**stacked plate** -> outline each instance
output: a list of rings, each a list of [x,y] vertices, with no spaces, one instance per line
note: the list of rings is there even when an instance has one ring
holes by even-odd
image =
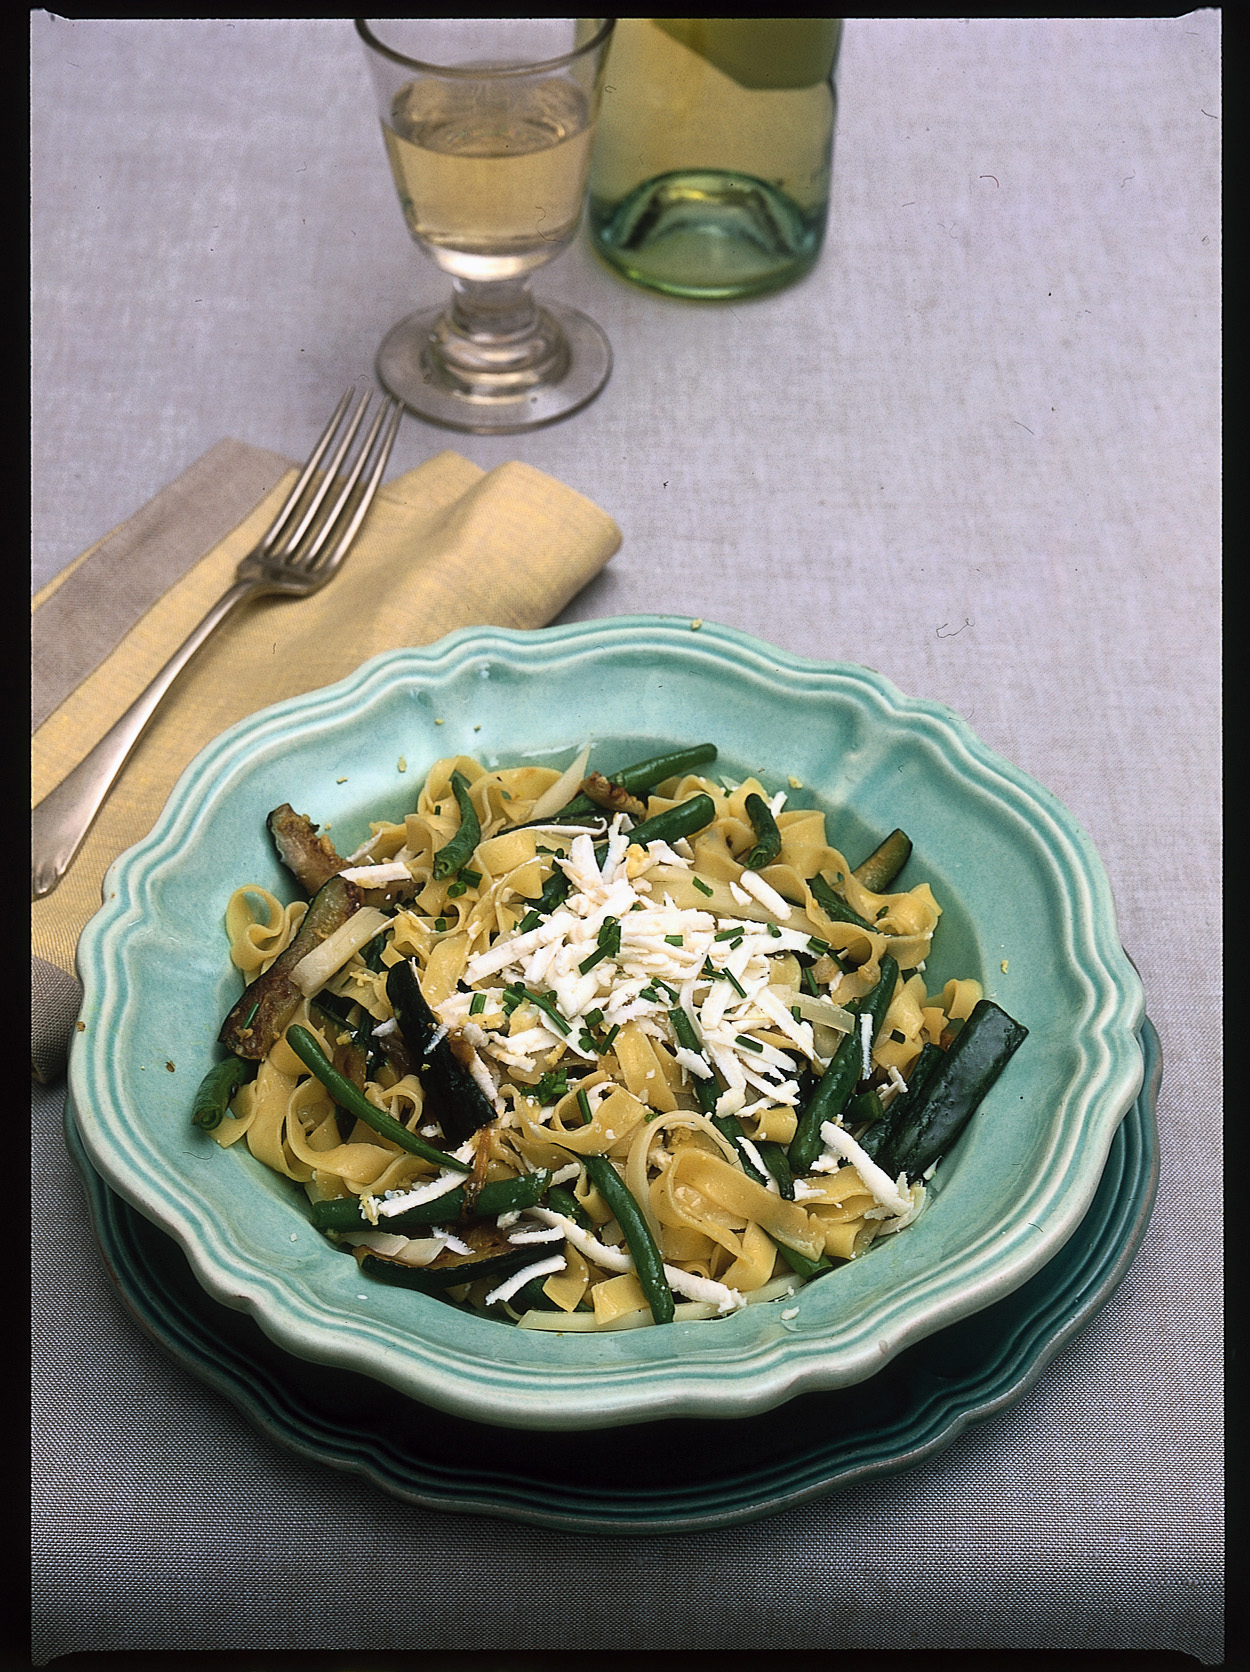
[[[910,698],[867,669],[806,662],[727,629],[662,618],[626,618],[525,634],[481,629],[373,659],[347,681],[272,708],[225,733],[187,769],[154,831],[109,871],[103,908],[79,944],[86,1000],[70,1067],[70,1141],[83,1166],[105,1256],[136,1316],[190,1368],[237,1402],[275,1439],[420,1503],[606,1532],[677,1531],[754,1517],[927,1454],[1022,1391],[1113,1290],[1140,1240],[1154,1195],[1158,1052],[1136,975],[1119,945],[1108,880],[1088,840],[1054,797],[989,751],[950,711]],[[916,844],[907,882],[928,880],[945,909],[925,978],[932,992],[950,975],[973,975],[1031,1034],[934,1180],[926,1210],[909,1230],[795,1296],[716,1321],[590,1337],[512,1330],[407,1292],[382,1289],[361,1303],[354,1269],[309,1228],[300,1193],[237,1150],[222,1154],[189,1125],[190,1096],[213,1057],[217,1023],[237,995],[220,928],[226,899],[242,883],[287,888],[264,827],[266,813],[284,800],[328,826],[342,851],[367,836],[369,819],[399,817],[432,761],[463,753],[490,765],[530,761],[564,766],[588,736],[601,745],[604,768],[692,742],[718,743],[717,773],[761,780],[825,811],[833,844],[855,854],[901,824]],[[517,1447],[514,1429],[559,1428],[561,1447]],[[395,1419],[411,1400],[425,1408],[420,1424]]]

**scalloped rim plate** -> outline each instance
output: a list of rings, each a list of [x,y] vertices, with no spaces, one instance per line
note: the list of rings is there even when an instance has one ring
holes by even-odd
[[[363,1372],[422,1402],[475,1421],[519,1428],[568,1429],[687,1416],[740,1417],[869,1377],[909,1344],[989,1306],[1026,1282],[1068,1241],[1093,1199],[1115,1131],[1142,1084],[1142,985],[1119,944],[1109,879],[1072,814],[1035,781],[991,752],[951,710],[904,694],[871,669],[803,660],[728,628],[660,617],[630,617],[527,632],[470,628],[424,648],[383,653],[337,684],[278,704],[225,731],[187,767],[150,835],[116,861],[104,880],[105,905],[83,932],[77,956],[86,994],[69,1066],[70,1091],[86,1154],[105,1182],[181,1244],[199,1281],[218,1301],[251,1312],[271,1339],[298,1357]],[[299,1191],[237,1150],[224,1154],[188,1122],[193,1089],[215,1056],[215,1030],[239,990],[220,927],[228,895],[244,881],[293,892],[266,836],[265,815],[284,800],[307,812],[348,849],[368,834],[368,819],[401,815],[433,760],[464,752],[494,766],[524,758],[563,766],[588,735],[601,742],[604,769],[685,742],[715,740],[726,775],[759,774],[771,790],[797,780],[791,804],[823,807],[832,844],[853,857],[902,824],[916,844],[905,882],[929,880],[945,910],[926,975],[931,992],[952,974],[974,975],[1031,1033],[938,1173],[918,1222],[781,1306],[756,1306],[713,1323],[556,1338],[479,1319],[417,1294],[362,1283],[356,1268],[310,1229]]]

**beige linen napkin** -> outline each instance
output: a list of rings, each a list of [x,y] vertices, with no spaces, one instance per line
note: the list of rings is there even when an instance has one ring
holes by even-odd
[[[179,774],[202,747],[233,722],[272,703],[337,680],[381,650],[430,642],[457,628],[480,624],[532,630],[548,623],[603,566],[621,544],[618,526],[591,501],[528,465],[513,461],[488,472],[446,450],[382,488],[343,570],[319,592],[306,600],[260,599],[241,607],[218,629],[174,684],[57,891],[32,906],[32,1074],[45,1082],[61,1071],[81,992],[73,973],[77,935],[100,905],[102,878],[111,861],[150,830]],[[51,791],[104,734],[233,579],[236,565],[264,532],[295,477],[295,465],[261,449],[223,441],[131,520],[76,560],[33,600],[33,805]]]

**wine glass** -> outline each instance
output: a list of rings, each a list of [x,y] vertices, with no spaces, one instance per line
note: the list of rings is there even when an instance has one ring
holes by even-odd
[[[408,229],[420,247],[453,280],[451,304],[418,311],[395,325],[383,341],[375,364],[382,385],[422,418],[477,434],[515,432],[554,422],[586,405],[606,383],[611,367],[611,349],[601,329],[580,311],[551,302],[535,303],[529,277],[570,245],[580,221],[608,46],[614,18],[359,19],[354,22],[367,51],[377,92],[385,144]]]

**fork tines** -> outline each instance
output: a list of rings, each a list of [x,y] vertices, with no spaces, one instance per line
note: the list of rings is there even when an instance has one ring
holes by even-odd
[[[343,425],[355,391],[353,386],[344,394],[256,555],[307,571],[334,567],[351,543],[375,495],[395,439],[403,409],[395,397],[388,397],[374,418],[353,459],[349,457],[373,394],[367,390]],[[322,465],[333,444],[333,454]]]

